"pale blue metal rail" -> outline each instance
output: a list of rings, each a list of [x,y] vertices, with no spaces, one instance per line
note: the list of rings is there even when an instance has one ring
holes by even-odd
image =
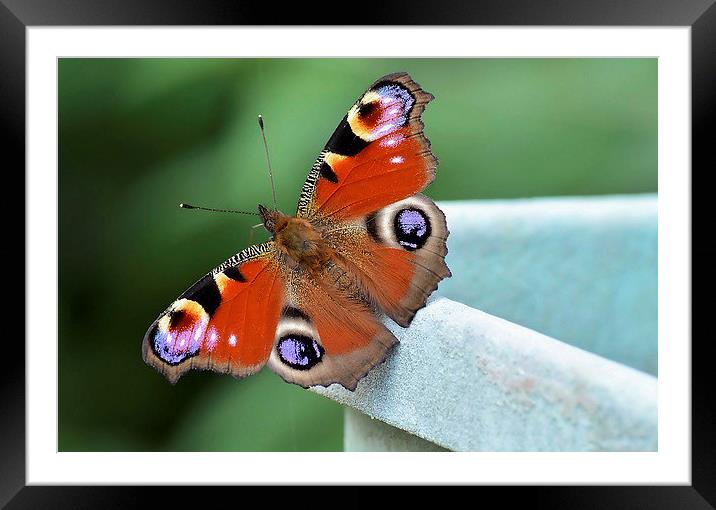
[[[408,330],[389,324],[401,343],[385,363],[371,372],[353,394],[337,386],[314,390],[346,405],[345,450],[364,450],[551,451],[656,451],[657,446],[657,203],[655,195],[461,202],[440,203],[447,216],[450,230],[448,263],[454,276],[441,283],[438,291]]]

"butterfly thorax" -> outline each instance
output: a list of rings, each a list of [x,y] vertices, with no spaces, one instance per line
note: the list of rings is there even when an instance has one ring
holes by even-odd
[[[285,215],[279,211],[271,210],[259,205],[259,211],[261,215],[266,229],[273,234],[273,238],[278,249],[287,256],[287,262],[291,265],[298,265],[313,271],[320,271],[332,257],[333,250],[327,244],[321,235],[310,222],[304,219]]]

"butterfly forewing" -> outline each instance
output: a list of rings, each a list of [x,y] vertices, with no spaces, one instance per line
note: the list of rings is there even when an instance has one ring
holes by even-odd
[[[273,344],[275,332],[284,298],[284,286],[274,242],[249,247],[216,268],[193,285],[168,307],[150,327],[144,338],[143,353],[145,361],[163,373],[171,382],[175,382],[183,373],[192,368],[209,369],[241,377],[256,372],[265,364]]]
[[[424,189],[434,178],[437,160],[430,151],[430,143],[423,134],[423,124],[420,117],[427,103],[434,97],[424,91],[405,73],[398,73],[378,79],[350,109],[329,140],[311,170],[302,190],[297,210],[298,217],[332,217],[336,219],[348,219],[361,216],[408,197]]]

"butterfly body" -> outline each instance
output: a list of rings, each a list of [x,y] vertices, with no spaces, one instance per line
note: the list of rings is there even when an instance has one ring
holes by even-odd
[[[313,274],[319,273],[335,254],[321,234],[309,221],[301,218],[287,216],[278,211],[268,211],[264,225],[272,234],[277,249],[284,257],[284,263],[290,267],[299,267]]]
[[[340,384],[351,390],[374,365],[379,364],[398,341],[379,319],[384,314],[406,328],[442,279],[451,275],[444,261],[448,231],[444,215],[430,199],[419,192],[433,180],[437,162],[422,131],[420,115],[432,96],[424,91],[404,73],[385,76],[373,84],[349,110],[312,167],[300,195],[295,217],[259,205],[259,213],[272,240],[247,248],[221,264],[187,290],[165,310],[147,331],[143,344],[144,359],[174,382],[190,368],[210,369],[242,377],[255,372],[266,364],[286,380],[303,386]]]

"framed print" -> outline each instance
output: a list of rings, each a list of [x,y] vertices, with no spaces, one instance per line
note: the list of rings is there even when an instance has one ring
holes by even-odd
[[[3,2],[3,116],[18,168],[26,168],[26,345],[11,344],[3,391],[8,411],[2,421],[1,501],[19,509],[51,499],[121,504],[134,489],[47,487],[61,485],[405,484],[622,485],[637,487],[532,487],[556,504],[582,500],[598,506],[628,506],[637,499],[658,506],[704,507],[714,502],[710,383],[703,343],[691,333],[692,181],[691,165],[701,165],[708,155],[704,125],[712,108],[714,7],[705,1],[617,9],[585,3],[534,12],[497,3],[403,22],[461,24],[457,26],[399,26],[391,13],[367,26],[255,27],[263,12],[211,4],[194,13],[184,5],[169,15],[158,4],[105,11],[88,4],[76,9]],[[365,281],[400,280],[399,269],[383,269],[364,281],[369,259],[381,265],[377,252],[341,250],[356,238],[328,244],[321,265],[331,256],[357,283],[344,292],[366,296],[366,311],[395,319],[385,332],[401,344],[357,360],[355,341],[336,348],[326,332],[359,313],[334,295],[323,302],[284,269],[285,294],[256,290],[256,324],[266,322],[266,351],[253,361],[231,349],[261,339],[256,327],[243,337],[220,307],[234,298],[233,287],[263,274],[240,264],[263,260],[264,252],[243,249],[275,242],[279,256],[313,267],[303,254],[314,227],[327,240],[327,224],[360,229],[370,243],[419,254],[427,234],[443,242],[422,263],[433,278],[418,299],[384,298]],[[403,192],[404,180],[374,184],[381,163],[358,161],[362,148],[382,139],[388,168],[406,161],[387,141],[405,133],[425,142],[411,168],[423,165],[431,177]],[[304,196],[337,212],[391,193],[391,198],[340,223],[311,219]],[[326,188],[350,183],[350,157],[363,165],[366,198]],[[300,248],[276,234],[289,221],[301,221]],[[558,253],[563,279],[527,247]],[[179,202],[217,209],[241,209],[245,215],[180,210]],[[591,232],[590,223],[606,199],[612,215]],[[631,226],[645,220],[651,227],[612,235],[627,219]],[[644,353],[628,347],[634,338],[644,338]],[[298,328],[275,337],[276,324]],[[614,278],[594,295],[602,274]],[[246,379],[186,369],[208,368]],[[377,104],[384,117],[369,124]],[[526,231],[535,244],[515,242]],[[410,318],[390,306],[400,300]],[[450,223],[440,235],[440,214]],[[403,202],[421,191],[422,202]]]

